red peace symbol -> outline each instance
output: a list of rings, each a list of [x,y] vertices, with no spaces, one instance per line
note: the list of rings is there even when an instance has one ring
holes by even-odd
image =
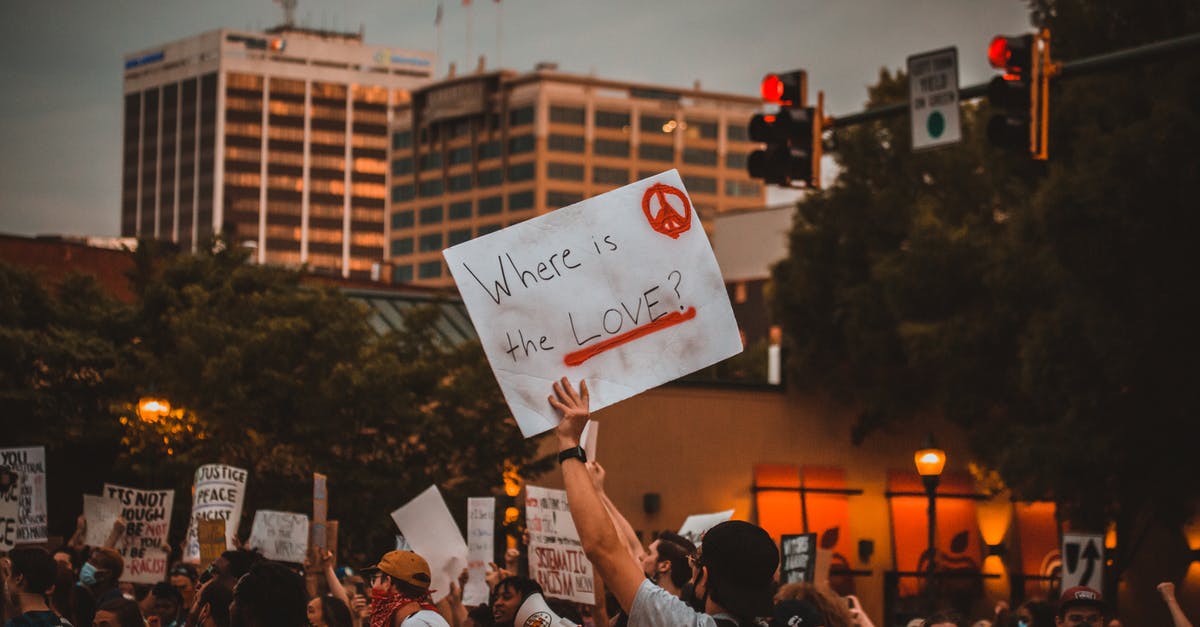
[[[642,200],[642,207],[645,215],[651,227],[656,231],[675,239],[690,228],[692,213],[692,208],[686,194],[679,189],[662,183],[656,183],[646,190]],[[682,203],[683,213],[678,212],[667,200],[668,195],[677,196]],[[659,208],[657,216],[652,213],[651,206],[651,198],[657,198]]]

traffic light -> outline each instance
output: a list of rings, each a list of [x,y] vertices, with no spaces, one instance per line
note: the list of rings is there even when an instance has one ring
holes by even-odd
[[[807,107],[806,72],[799,70],[792,72],[766,75],[762,80],[761,89],[764,101],[779,105],[777,113],[756,114],[749,123],[748,132],[751,140],[765,143],[765,148],[753,152],[748,156],[747,168],[750,176],[769,184],[789,186],[799,182],[809,187],[819,187],[820,178],[821,132],[823,96],[818,97],[818,108]]]
[[[989,84],[987,92],[989,103],[996,112],[988,122],[987,135],[991,144],[1008,149],[1027,152],[1036,160],[1047,159],[1048,113],[1048,80],[1057,70],[1057,65],[1050,61],[1050,32],[1046,30],[1039,33],[1014,36],[999,35],[993,38],[988,48],[988,60],[993,67],[1003,70],[1004,74],[994,77]]]

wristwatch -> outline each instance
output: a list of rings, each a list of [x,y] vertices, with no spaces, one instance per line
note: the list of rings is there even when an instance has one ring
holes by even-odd
[[[566,461],[573,458],[577,458],[582,462],[586,463],[587,461],[586,450],[581,446],[577,446],[561,451],[558,455],[558,460],[560,465]]]

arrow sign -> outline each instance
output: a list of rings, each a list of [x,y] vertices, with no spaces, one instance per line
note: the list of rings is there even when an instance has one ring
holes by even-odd
[[[1063,544],[1062,549],[1063,561],[1061,590],[1065,590],[1077,586],[1086,586],[1099,590],[1102,585],[1105,561],[1103,534],[1063,534]]]

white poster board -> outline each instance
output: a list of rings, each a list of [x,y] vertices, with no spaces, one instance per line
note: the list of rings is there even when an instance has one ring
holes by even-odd
[[[495,518],[495,497],[474,497],[467,500],[467,537],[469,578],[463,590],[463,603],[468,606],[487,604],[489,599],[489,591],[485,579],[489,562],[494,560]]]
[[[433,600],[437,602],[448,594],[450,581],[456,581],[468,562],[468,546],[435,484],[392,513],[391,517],[412,550],[426,560],[431,569]]]
[[[20,514],[20,500],[21,478],[19,473],[4,467],[0,467],[0,472],[4,473],[0,478],[0,551],[8,551],[15,547],[19,530]]]
[[[305,514],[267,510],[257,510],[255,514],[248,546],[254,549],[259,549],[266,558],[275,561],[294,563],[303,563],[308,549],[309,533],[309,518]]]
[[[586,378],[590,389],[590,409],[597,410],[742,352],[742,343],[720,272],[704,229],[676,171],[672,170],[446,249],[444,255],[505,398],[524,436],[529,437],[554,428],[559,417],[548,401],[552,383],[567,375],[574,384]]]
[[[118,501],[121,505],[121,516],[126,522],[125,532],[116,547],[124,559],[124,570],[120,581],[136,583],[156,583],[165,579],[168,565],[168,552],[161,547],[167,545],[174,494],[174,490],[145,490],[105,483],[100,496]]]
[[[539,583],[548,597],[559,598],[590,605],[594,603],[593,569],[580,544],[579,537],[570,512],[565,491],[526,485],[526,526],[530,539],[528,556],[530,577]]]
[[[597,450],[599,423],[594,420],[588,420],[581,436],[581,445],[585,450],[588,460],[598,461]]]
[[[83,514],[86,520],[86,530],[85,541],[88,546],[95,547],[102,547],[113,531],[114,522],[120,517],[123,507],[121,503],[115,499],[94,495],[83,495]]]
[[[718,512],[706,514],[697,514],[688,516],[679,530],[678,534],[692,541],[696,546],[700,546],[703,534],[710,528],[722,522],[729,521],[732,517],[735,510],[731,509]]]
[[[201,553],[197,530],[198,520],[224,520],[227,550],[234,548],[233,540],[238,528],[243,508],[247,478],[247,470],[221,464],[207,464],[199,467],[194,476],[192,510],[183,558],[187,562],[200,563]]]
[[[19,522],[15,543],[35,543],[47,541],[46,472],[45,448],[40,446],[34,447],[10,448],[0,449],[0,467],[6,467],[20,475],[19,512]]]

